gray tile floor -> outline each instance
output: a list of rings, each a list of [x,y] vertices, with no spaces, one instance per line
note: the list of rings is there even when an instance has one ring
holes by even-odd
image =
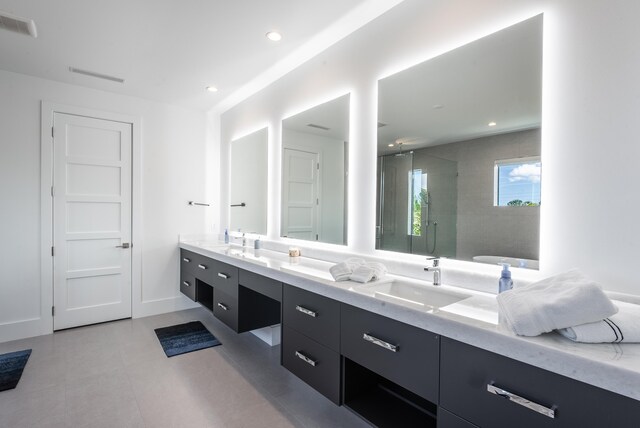
[[[279,365],[280,346],[270,347],[250,333],[236,334],[202,308],[145,318],[120,321],[59,332],[54,334],[0,344],[0,353],[30,348],[34,350],[16,389],[0,392],[0,427],[249,427],[363,427],[368,425],[344,408],[337,407]],[[224,345],[170,358],[166,358],[153,329],[186,322],[199,319]]]

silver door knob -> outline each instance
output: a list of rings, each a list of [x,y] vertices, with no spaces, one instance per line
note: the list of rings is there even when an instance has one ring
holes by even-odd
[[[121,248],[126,249],[131,247],[130,243],[124,243],[121,245],[116,246],[116,248]]]

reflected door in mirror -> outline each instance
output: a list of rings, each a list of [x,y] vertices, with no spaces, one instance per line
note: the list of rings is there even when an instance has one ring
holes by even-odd
[[[284,166],[283,170],[284,190],[283,199],[285,204],[283,214],[283,237],[308,240],[318,240],[318,177],[319,153],[284,148]]]

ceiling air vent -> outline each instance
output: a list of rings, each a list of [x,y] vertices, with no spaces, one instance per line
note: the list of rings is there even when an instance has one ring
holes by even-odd
[[[85,70],[73,67],[69,67],[69,71],[73,73],[84,75],[92,77],[111,81],[119,83],[124,83],[125,79],[100,73],[99,73],[93,71]]]
[[[0,10],[0,29],[2,29],[33,37],[33,38],[37,38],[37,31],[35,23],[33,20],[19,17]]]
[[[315,124],[307,124],[308,128],[309,127],[320,129],[326,131],[330,130],[330,128],[323,126]]]

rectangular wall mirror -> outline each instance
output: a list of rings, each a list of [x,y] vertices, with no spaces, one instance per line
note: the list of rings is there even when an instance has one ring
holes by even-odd
[[[267,231],[267,209],[268,131],[266,127],[251,134],[235,140],[231,141],[230,186],[230,230],[240,230],[264,235]]]
[[[540,148],[543,15],[539,15],[395,74],[379,81],[376,249],[490,263],[507,262],[517,267],[538,269],[539,247],[541,154]]]
[[[282,142],[283,146],[282,159],[282,186],[281,233],[283,237],[345,245],[347,241],[347,180],[350,94],[348,94],[285,119],[282,123]]]

